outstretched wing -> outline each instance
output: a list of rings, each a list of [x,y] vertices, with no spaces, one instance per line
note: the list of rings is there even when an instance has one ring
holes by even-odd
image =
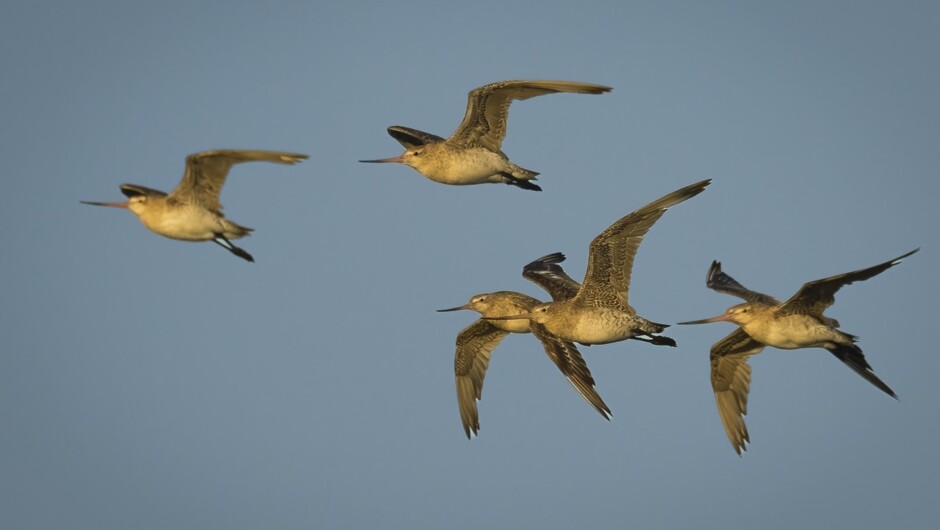
[[[480,146],[494,152],[501,152],[501,145],[506,133],[509,107],[513,100],[522,100],[541,95],[562,92],[592,94],[599,94],[611,91],[610,87],[586,83],[562,81],[503,81],[490,84],[471,90],[468,95],[468,103],[464,119],[448,140],[469,147]]]
[[[220,211],[222,207],[219,201],[219,196],[231,166],[242,162],[263,161],[282,164],[295,164],[307,158],[307,155],[294,153],[254,150],[215,150],[191,154],[186,159],[186,168],[183,178],[179,184],[169,195],[169,200],[198,204],[210,210]]]
[[[647,232],[669,207],[684,201],[702,192],[712,180],[706,179],[675,191],[631,213],[617,221],[594,239],[590,244],[587,270],[581,289],[576,297],[589,304],[611,307],[623,311],[629,310],[628,293],[634,258],[639,246]]]
[[[721,270],[721,263],[714,260],[707,274],[706,283],[707,287],[721,293],[727,294],[741,298],[749,302],[756,302],[765,305],[777,305],[780,303],[774,297],[750,290],[746,288]]]
[[[580,289],[580,284],[565,273],[562,267],[557,265],[566,259],[562,253],[558,252],[541,257],[523,267],[523,277],[540,286],[551,295],[553,301],[560,301],[574,297]]]
[[[835,302],[834,294],[842,287],[857,281],[864,281],[881,273],[899,263],[905,258],[919,251],[918,247],[912,251],[893,259],[871,267],[805,283],[800,290],[783,304],[779,314],[807,314],[821,316],[824,311]]]
[[[582,356],[573,343],[562,340],[549,333],[541,324],[531,320],[529,329],[537,339],[539,339],[549,357],[556,365],[569,382],[581,395],[591,405],[606,419],[610,419],[611,411],[594,388],[595,382]]]
[[[459,412],[464,429],[469,440],[472,432],[475,436],[480,428],[477,401],[481,399],[483,382],[492,352],[508,333],[481,319],[470,325],[459,333],[456,340],[456,349],[454,365]]]
[[[763,344],[753,339],[739,328],[712,346],[710,354],[711,368],[711,381],[719,414],[728,438],[737,453],[741,454],[750,440],[743,416],[747,414],[747,402],[751,377],[751,371],[747,357],[758,353],[764,348]]]
[[[893,398],[898,399],[896,393],[874,373],[873,369],[867,361],[861,349],[855,344],[848,345],[836,344],[826,348],[831,353],[863,378]]]

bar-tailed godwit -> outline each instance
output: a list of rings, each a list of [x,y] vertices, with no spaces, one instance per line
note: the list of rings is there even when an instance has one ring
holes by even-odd
[[[464,305],[439,311],[473,310],[481,314],[481,318],[460,332],[456,338],[455,375],[459,412],[467,438],[477,434],[480,428],[477,401],[481,399],[483,382],[492,352],[509,333],[527,333],[531,331],[541,342],[547,354],[574,388],[606,419],[611,418],[610,410],[594,388],[595,382],[583,358],[573,343],[545,334],[541,327],[526,320],[500,320],[488,321],[486,317],[516,314],[530,309],[542,302],[532,297],[511,290],[475,295]],[[525,266],[523,270],[523,276],[546,289],[554,297],[563,297],[571,292],[564,287],[566,280],[578,284],[566,275],[557,263],[564,260],[564,256],[556,253],[540,258]]]
[[[188,241],[213,241],[237,256],[249,261],[255,261],[250,254],[231,243],[230,239],[236,239],[249,235],[252,229],[238,225],[224,216],[219,196],[231,166],[242,162],[263,161],[284,164],[295,164],[309,157],[303,154],[254,150],[215,150],[188,155],[185,172],[180,184],[170,193],[132,184],[122,184],[119,189],[129,199],[125,202],[100,202],[80,201],[84,204],[125,208],[134,213],[146,228],[167,238]]]
[[[428,133],[402,126],[390,126],[387,132],[406,148],[402,155],[390,158],[359,161],[370,163],[400,163],[411,167],[432,181],[453,185],[466,185],[486,183],[504,183],[535,191],[541,191],[540,187],[532,183],[538,173],[521,167],[510,161],[500,148],[506,133],[509,107],[513,100],[522,100],[541,95],[561,92],[591,94],[600,94],[611,91],[610,87],[587,83],[563,81],[501,81],[470,90],[464,119],[453,134],[447,139]]]
[[[640,340],[656,345],[676,346],[674,339],[659,335],[667,326],[643,318],[629,305],[628,296],[632,267],[636,253],[646,233],[668,208],[701,193],[711,181],[706,179],[675,191],[627,215],[614,223],[591,242],[587,270],[580,288],[573,297],[536,306],[526,313],[499,317],[488,317],[489,321],[519,319],[525,319],[543,326],[546,333],[558,338],[587,345],[612,343],[628,339]]]
[[[680,323],[685,324],[699,324],[715,322],[732,322],[741,326],[711,348],[711,380],[719,414],[730,442],[737,453],[741,454],[750,440],[743,416],[746,414],[751,372],[747,358],[762,351],[765,346],[787,349],[819,347],[827,350],[866,380],[890,396],[897,398],[893,390],[874,374],[861,349],[855,344],[857,337],[839,330],[839,322],[822,313],[835,302],[834,296],[840,288],[853,282],[866,280],[883,272],[920,249],[916,249],[899,257],[871,267],[806,283],[796,294],[783,303],[771,296],[749,290],[722,271],[720,262],[713,262],[708,272],[706,285],[713,290],[745,299],[745,303],[733,306],[717,317]]]

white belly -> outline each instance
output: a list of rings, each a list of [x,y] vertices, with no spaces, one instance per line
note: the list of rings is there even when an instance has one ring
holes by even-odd
[[[630,315],[604,308],[596,308],[579,311],[576,317],[570,319],[568,325],[559,327],[559,332],[554,334],[564,339],[588,345],[595,344],[605,344],[624,340],[632,336],[630,321]]]
[[[839,332],[809,317],[794,316],[794,317],[775,320],[772,325],[754,326],[744,326],[744,331],[756,340],[770,346],[782,349],[793,349],[815,347],[824,347],[830,344],[844,343],[848,340]]]
[[[227,231],[225,219],[219,217],[204,209],[198,208],[183,208],[170,210],[155,218],[144,216],[139,217],[141,221],[149,230],[168,238],[189,241],[205,241],[213,239],[217,234],[221,233],[230,239],[240,237]]]
[[[428,178],[437,182],[453,185],[468,185],[486,183],[500,183],[504,181],[504,177],[500,176],[499,172],[509,172],[510,166],[507,160],[495,153],[485,149],[461,149],[442,152],[441,158],[435,163],[416,169]]]

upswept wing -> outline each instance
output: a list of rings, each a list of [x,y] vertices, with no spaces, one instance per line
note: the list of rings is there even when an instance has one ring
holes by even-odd
[[[746,288],[721,270],[721,263],[717,261],[713,261],[706,278],[706,286],[711,289],[721,293],[727,294],[741,298],[749,302],[755,302],[764,305],[780,305],[779,301],[773,297]]]
[[[834,295],[842,287],[857,281],[864,281],[881,273],[899,263],[905,258],[919,251],[917,248],[901,256],[874,266],[809,282],[803,285],[799,291],[784,303],[780,311],[781,314],[807,314],[821,316],[825,309],[831,306],[835,300]]]
[[[611,411],[594,388],[595,382],[582,356],[573,343],[559,339],[548,332],[540,323],[530,321],[530,330],[537,339],[539,339],[549,357],[555,364],[570,383],[588,403],[592,405],[603,417],[609,420],[611,416]]]
[[[581,289],[576,297],[589,304],[605,306],[624,311],[629,311],[628,293],[634,258],[640,244],[648,231],[669,207],[682,202],[702,192],[712,180],[706,179],[675,191],[631,213],[617,221],[594,239],[590,244],[587,270]]]
[[[223,208],[219,201],[219,196],[229,171],[233,165],[244,162],[263,161],[282,164],[295,164],[307,158],[308,155],[293,153],[256,150],[215,150],[191,154],[186,159],[186,168],[183,178],[179,184],[170,194],[168,199],[181,202],[196,203],[210,210],[219,211]]]
[[[758,353],[764,348],[763,344],[753,339],[739,328],[712,346],[710,354],[711,368],[711,381],[719,414],[728,438],[737,453],[741,454],[749,440],[749,436],[743,416],[747,414],[747,402],[751,378],[751,369],[748,363],[748,357]]]
[[[562,267],[557,265],[566,259],[562,253],[558,252],[541,257],[523,267],[523,277],[540,286],[551,295],[553,301],[561,301],[574,297],[580,289],[580,284],[565,273]]]
[[[463,426],[468,439],[480,429],[477,401],[482,398],[482,386],[492,351],[508,334],[484,320],[478,320],[460,332],[457,337],[454,367],[459,411]]]
[[[503,81],[490,84],[469,91],[467,109],[463,120],[449,140],[468,147],[483,147],[494,152],[501,153],[501,145],[506,133],[509,107],[513,100],[522,100],[541,95],[562,92],[592,94],[599,94],[611,91],[610,87],[586,83],[563,81]]]

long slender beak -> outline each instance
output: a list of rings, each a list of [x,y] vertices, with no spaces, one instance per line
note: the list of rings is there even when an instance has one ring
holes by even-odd
[[[436,311],[438,312],[449,312],[461,310],[470,310],[469,304],[459,306],[455,307],[446,309],[440,309]]]
[[[506,320],[527,319],[531,319],[531,314],[519,314],[521,315],[516,315],[497,317],[482,317],[483,319],[488,320]]]
[[[103,206],[121,208],[128,208],[128,202],[98,202],[84,201],[80,201],[80,203],[90,205]]]
[[[365,163],[403,163],[403,158],[400,154],[399,156],[382,159],[360,160],[358,162]]]
[[[705,324],[709,323],[730,321],[729,316],[726,312],[722,314],[714,317],[698,320],[682,322],[677,323],[677,325],[688,325]]]

